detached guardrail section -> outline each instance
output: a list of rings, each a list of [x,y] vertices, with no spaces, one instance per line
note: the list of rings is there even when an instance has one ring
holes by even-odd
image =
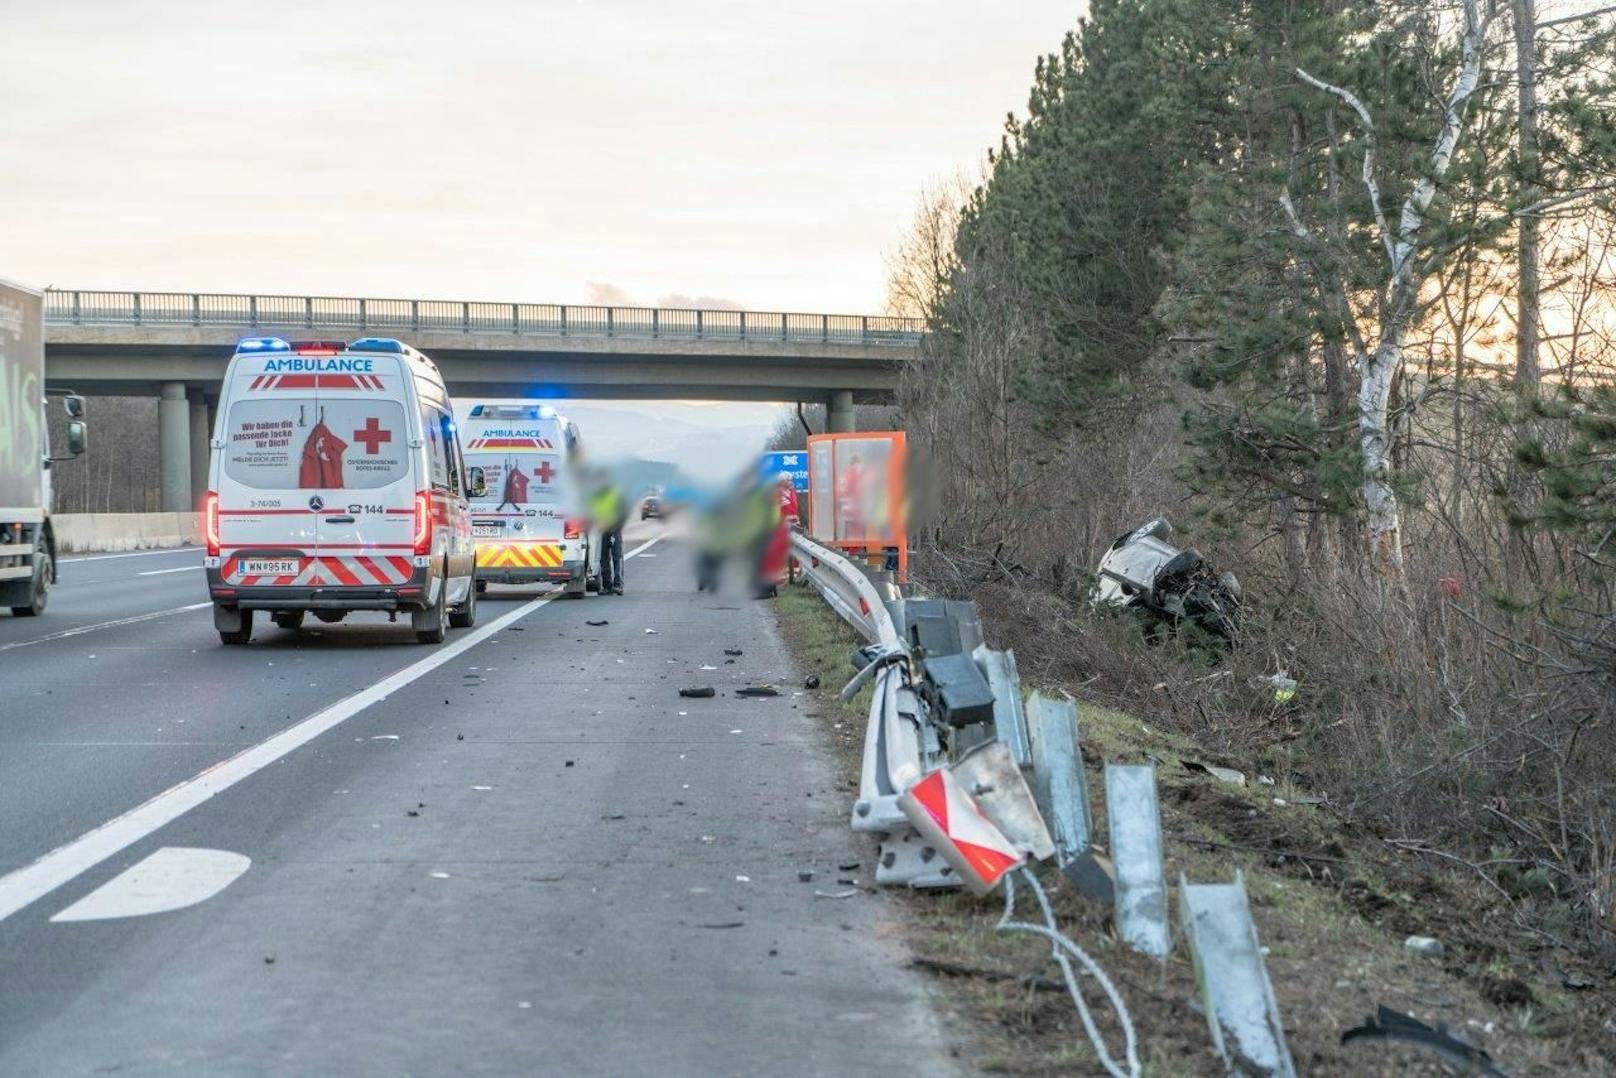
[[[924,320],[894,316],[747,311],[743,310],[551,304],[508,302],[239,294],[52,290],[45,293],[45,320],[48,325],[103,326],[176,326],[322,330],[361,333],[375,331],[498,334],[569,337],[781,342],[912,347],[923,337]]]
[[[883,602],[875,585],[857,564],[797,533],[792,549],[808,581],[868,643],[857,654],[858,672],[842,692],[845,700],[874,680],[853,829],[880,837],[877,883],[926,887],[965,886],[982,895],[1002,885],[1006,899],[1000,931],[1031,933],[1047,939],[1094,1050],[1108,1074],[1133,1078],[1141,1073],[1136,1036],[1125,1002],[1102,969],[1057,927],[1046,895],[1026,861],[1054,858],[1062,873],[1089,899],[1111,905],[1119,937],[1136,951],[1166,961],[1174,945],[1154,766],[1107,763],[1105,788],[1110,850],[1098,848],[1081,758],[1077,704],[1036,695],[1023,702],[1013,654],[984,647],[974,604],[910,598]],[[1296,1075],[1240,874],[1227,884],[1195,885],[1181,879],[1176,893],[1183,937],[1194,963],[1212,1044],[1229,1067],[1278,1078]],[[1112,1055],[1091,1017],[1073,962],[1098,983],[1118,1019],[1125,1042],[1121,1060]],[[1043,924],[1014,921],[1017,881],[1032,892],[1043,915]]]

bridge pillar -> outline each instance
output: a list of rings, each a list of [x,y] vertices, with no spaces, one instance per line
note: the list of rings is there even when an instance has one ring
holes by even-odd
[[[852,391],[835,391],[830,396],[827,412],[827,431],[831,433],[844,433],[856,430],[856,421]]]
[[[209,466],[211,427],[207,402],[201,389],[188,390],[188,406],[191,507],[200,506],[207,487]]]
[[[165,512],[184,512],[192,509],[190,422],[189,407],[184,382],[162,383],[159,405],[159,442],[161,510]]]

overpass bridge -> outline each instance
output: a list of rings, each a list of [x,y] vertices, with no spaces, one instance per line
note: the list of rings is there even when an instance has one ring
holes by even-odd
[[[237,340],[245,336],[276,335],[292,339],[346,339],[369,335],[397,337],[434,358],[456,398],[642,398],[825,403],[831,430],[851,430],[854,403],[892,400],[901,366],[916,354],[923,328],[921,321],[899,317],[726,310],[272,295],[52,290],[45,297],[46,374],[50,383],[90,394],[159,396],[163,509],[180,512],[194,506],[206,479],[209,440],[219,385]]]

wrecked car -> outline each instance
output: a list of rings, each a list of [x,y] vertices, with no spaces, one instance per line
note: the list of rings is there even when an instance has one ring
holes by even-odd
[[[1101,559],[1091,598],[1093,605],[1136,609],[1165,627],[1176,628],[1187,622],[1231,645],[1237,640],[1240,623],[1240,586],[1232,572],[1217,573],[1194,548],[1183,549],[1171,542],[1172,527],[1165,517],[1159,517],[1116,539]]]

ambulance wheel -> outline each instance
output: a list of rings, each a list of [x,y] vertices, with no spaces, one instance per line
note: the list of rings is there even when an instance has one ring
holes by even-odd
[[[294,631],[301,629],[305,615],[305,611],[277,611],[272,616],[272,621],[279,629]]]
[[[568,583],[563,592],[563,597],[567,599],[581,599],[585,598],[588,592],[587,583],[580,582],[578,583]]]
[[[47,606],[52,570],[50,552],[44,539],[41,535],[36,541],[33,556],[33,575],[27,594],[28,604],[11,607],[12,614],[17,617],[32,617],[44,613]]]
[[[254,612],[233,607],[214,606],[215,626],[219,633],[222,644],[226,646],[244,646],[248,644],[252,633]]]
[[[411,620],[418,644],[441,644],[446,637],[448,621],[447,594],[447,577],[440,583],[438,600],[428,609],[412,611]]]
[[[453,628],[466,629],[474,626],[476,619],[476,609],[478,588],[474,586],[468,588],[465,601],[449,613],[449,623]]]

